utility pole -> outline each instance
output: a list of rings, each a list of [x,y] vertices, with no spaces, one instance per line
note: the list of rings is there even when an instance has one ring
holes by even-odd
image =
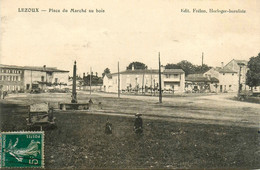
[[[151,74],[151,86],[150,84],[151,92],[151,96],[152,94],[152,71]]]
[[[143,73],[142,86],[142,93],[143,95],[144,85],[144,74],[146,73]]]
[[[90,67],[90,96],[91,94],[91,88],[92,82],[91,81],[92,81],[91,77],[92,79],[92,68]]]
[[[154,80],[154,97],[155,95],[155,78]]]
[[[202,51],[202,67],[204,63],[203,64],[204,60],[204,53]]]
[[[159,103],[162,103],[162,94],[161,81],[161,69],[160,56],[160,51],[159,53]]]
[[[31,72],[31,87],[30,87],[32,90],[32,69]],[[29,89],[28,88],[28,90],[29,90]]]
[[[238,88],[238,98],[240,96],[241,88],[240,89],[241,79],[241,72],[242,66],[246,65],[243,63],[238,63],[239,67],[240,67],[239,69],[239,73],[238,77],[239,75]]]
[[[118,63],[118,98],[120,98],[120,80],[119,67],[119,61]]]

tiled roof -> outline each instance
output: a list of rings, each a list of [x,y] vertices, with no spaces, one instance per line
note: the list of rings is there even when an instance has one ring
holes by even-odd
[[[55,68],[57,67],[47,67],[43,68],[45,67],[30,66],[22,66],[10,65],[6,65],[0,64],[0,68],[4,68],[15,69],[27,70],[38,71],[55,72],[70,72],[66,70],[62,70]]]
[[[181,69],[166,69],[162,72],[165,74],[166,73],[183,73],[185,72]]]
[[[201,74],[192,74],[188,75],[185,79],[185,81],[196,82],[211,82],[218,83],[219,81],[217,78],[213,77],[206,77]]]
[[[247,65],[248,61],[244,60],[238,60],[234,59],[235,62],[238,63],[242,63],[246,65]]]
[[[236,73],[238,72],[231,69],[227,68],[223,67],[225,68],[216,67],[216,70],[220,73]]]

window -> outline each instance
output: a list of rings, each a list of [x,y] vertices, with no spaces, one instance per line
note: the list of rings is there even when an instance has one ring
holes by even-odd
[[[17,75],[16,77],[16,81],[18,81],[19,80]]]
[[[6,73],[6,70],[5,69],[1,70],[4,72],[2,73]]]
[[[55,78],[55,83],[58,83],[58,78]]]
[[[7,81],[10,81],[10,77],[8,75],[7,77]]]
[[[174,74],[174,77],[175,79],[179,77],[179,75],[178,74]]]
[[[41,76],[41,81],[44,82],[44,76]]]
[[[0,80],[2,80],[2,76],[0,76]]]
[[[4,75],[3,80],[6,80],[6,76],[5,77]]]
[[[11,75],[10,77],[10,81],[13,81],[13,77]]]

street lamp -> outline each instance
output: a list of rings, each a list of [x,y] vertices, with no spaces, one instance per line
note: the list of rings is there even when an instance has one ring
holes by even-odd
[[[240,67],[239,70],[239,75],[238,88],[238,98],[240,95],[241,89],[241,85],[240,87],[241,83],[240,84],[241,80],[241,71],[242,67],[246,64],[242,63],[238,63],[239,67]]]

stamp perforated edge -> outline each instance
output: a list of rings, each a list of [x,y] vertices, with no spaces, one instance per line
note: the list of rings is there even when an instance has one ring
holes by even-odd
[[[23,134],[38,133],[42,133],[42,156],[41,154],[42,158],[42,166],[40,167],[36,167],[39,168],[43,168],[41,169],[45,168],[45,152],[44,148],[45,142],[44,144],[45,132],[43,131],[13,131],[1,132],[0,130],[0,138],[1,136],[0,145],[0,170],[1,168],[10,169],[14,169],[12,168],[18,169],[16,168],[25,169],[23,168],[30,169],[28,168],[33,169],[37,168],[35,167],[2,167],[2,140],[2,134]]]

